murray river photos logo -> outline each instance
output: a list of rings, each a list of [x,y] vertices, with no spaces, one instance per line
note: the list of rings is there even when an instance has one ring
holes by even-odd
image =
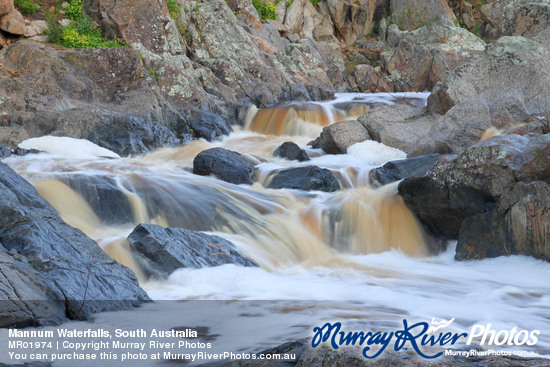
[[[315,327],[313,331],[312,348],[316,347],[323,343],[328,343],[335,350],[343,346],[355,345],[362,346],[362,355],[366,358],[372,359],[378,357],[390,346],[396,351],[413,349],[416,353],[425,358],[430,359],[437,358],[444,354],[443,351],[430,355],[423,352],[424,347],[448,347],[464,340],[466,345],[470,345],[475,338],[479,338],[479,346],[498,346],[534,346],[538,340],[539,330],[520,330],[516,327],[509,330],[493,330],[490,324],[483,325],[479,324],[473,325],[469,333],[455,333],[442,330],[449,326],[453,323],[454,319],[437,321],[433,318],[431,324],[424,322],[412,324],[403,318],[403,329],[393,331],[343,331],[341,322],[327,323],[320,327]]]

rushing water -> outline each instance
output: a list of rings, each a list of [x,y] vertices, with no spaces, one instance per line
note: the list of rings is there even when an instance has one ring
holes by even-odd
[[[318,103],[290,103],[270,109],[250,112],[244,127],[219,142],[195,141],[183,147],[159,150],[137,157],[117,158],[110,153],[70,140],[50,138],[26,142],[27,146],[53,153],[10,158],[4,161],[30,181],[67,222],[94,238],[110,256],[134,270],[143,288],[156,300],[275,300],[289,302],[261,314],[266,324],[276,325],[273,332],[238,342],[251,350],[310,335],[312,327],[328,320],[339,320],[380,329],[396,329],[403,318],[425,321],[456,318],[453,328],[466,331],[475,323],[490,323],[496,328],[541,329],[537,350],[550,355],[550,266],[544,262],[520,256],[465,262],[454,261],[453,244],[442,254],[431,256],[427,252],[421,227],[396,193],[396,183],[374,190],[369,185],[368,172],[390,160],[405,158],[404,152],[370,141],[355,145],[344,155],[325,155],[321,150],[307,149],[307,143],[317,137],[322,127],[339,120],[354,119],[376,105],[398,103],[402,97],[417,105],[425,104],[427,93],[410,93],[402,95],[374,94],[341,94],[335,101]],[[138,222],[212,232],[228,239],[259,264],[261,268],[245,268],[232,265],[199,269],[180,269],[164,280],[145,279],[138,261],[130,251],[125,239]],[[257,183],[251,186],[229,184],[216,179],[192,174],[192,159],[201,151],[213,147],[222,147],[246,154],[257,162]],[[272,190],[264,188],[276,169],[300,165],[315,165],[331,170],[338,178],[344,190],[334,193],[308,193],[291,190]],[[92,203],[84,193],[106,177],[128,204],[113,209],[108,202]],[[284,141],[292,141],[308,150],[311,161],[298,163],[271,156],[273,150]],[[112,316],[100,316],[98,322],[110,323]],[[248,304],[249,313],[260,312],[253,305]],[[202,319],[202,325],[214,322]]]

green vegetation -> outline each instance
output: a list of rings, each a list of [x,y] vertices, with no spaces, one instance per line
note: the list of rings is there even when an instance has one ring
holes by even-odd
[[[262,21],[268,19],[276,20],[277,18],[278,2],[277,0],[277,4],[269,2],[267,2],[264,0],[252,0],[252,2],[254,6],[258,11],[260,18]]]
[[[286,0],[285,5],[287,8],[293,3],[293,0]]]
[[[177,0],[165,0],[168,8],[169,13],[173,19],[177,19],[179,17],[181,10]]]
[[[69,0],[68,3],[69,4],[65,9],[65,16],[70,19],[76,21],[78,21],[81,17],[82,19],[82,0]]]
[[[31,1],[33,0],[14,0],[14,4],[22,14],[30,14],[34,13],[39,10],[39,6],[36,4]]]
[[[310,0],[313,5],[314,5],[320,2],[320,0]]]
[[[484,1],[483,0],[479,0],[477,3],[477,6],[483,6],[484,5]]]
[[[69,48],[87,48],[110,47],[127,47],[119,42],[118,39],[110,40],[102,37],[101,30],[93,27],[93,23],[91,19],[82,13],[82,0],[68,0],[69,5],[65,10],[65,15],[73,21],[66,27],[61,26],[58,22],[55,14],[49,14],[48,19],[48,29],[47,33],[49,42],[57,44]]]

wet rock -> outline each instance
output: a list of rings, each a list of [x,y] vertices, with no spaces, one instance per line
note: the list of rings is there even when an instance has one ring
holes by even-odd
[[[399,184],[399,192],[406,204],[429,229],[433,234],[448,238],[457,238],[464,219],[493,209],[498,199],[518,182],[550,181],[550,135],[538,135],[532,134],[527,136],[513,135],[498,136],[474,145],[454,159],[443,162],[436,162],[433,167],[425,176],[406,179]]]
[[[495,209],[488,212],[472,216],[464,221],[460,230],[455,259],[460,260],[480,259],[513,255],[525,255],[548,261],[550,261],[550,214],[550,185],[544,182],[533,182],[528,184],[519,183],[501,197]]]
[[[391,161],[385,164],[384,166],[373,169],[369,174],[371,182],[376,187],[385,185],[406,178],[424,176],[428,170],[432,168],[435,163],[443,157],[439,154],[431,154],[429,155],[422,156],[401,160]]]
[[[212,148],[199,153],[195,158],[193,164],[193,173],[201,175],[214,175],[218,178],[229,183],[240,184],[252,184],[254,180],[254,172],[255,162],[241,154],[236,152],[221,148]]]
[[[17,9],[13,8],[10,12],[0,18],[0,29],[11,34],[18,35],[24,35],[26,32],[26,27],[25,20],[21,14]]]
[[[0,158],[5,158],[11,156],[13,154],[12,150],[2,145],[0,145]]]
[[[43,153],[45,152],[35,149],[28,149],[22,148],[18,146],[15,150],[13,154],[20,156],[23,156],[29,154],[38,154]]]
[[[390,16],[392,21],[399,26],[400,29],[409,30],[415,30],[431,22],[441,21],[452,22],[456,19],[452,11],[445,0],[390,0]]]
[[[371,140],[369,133],[365,127],[359,121],[340,121],[323,128],[321,135],[309,144],[314,148],[321,148],[326,152],[330,154],[346,154],[348,148],[353,145],[367,140]]]
[[[0,17],[1,17],[7,14],[14,8],[14,4],[13,0],[0,0]]]
[[[24,307],[16,318],[13,309],[2,308],[2,321],[5,317],[14,317],[11,327],[57,324],[67,318],[84,319],[93,313],[122,309],[137,305],[148,300],[146,293],[138,287],[135,275],[128,269],[108,257],[93,240],[84,235],[81,231],[68,226],[58,215],[55,210],[40,197],[34,188],[4,164],[0,163],[0,248],[0,258],[3,263],[1,275],[3,292],[14,293],[18,296],[10,299],[15,303]],[[51,301],[49,302],[28,302],[28,300]],[[56,303],[61,302],[62,314]],[[11,286],[6,285],[5,278],[9,284],[13,280]],[[52,306],[50,310],[43,309]]]
[[[310,160],[310,159],[306,152],[302,149],[296,144],[292,142],[286,142],[276,148],[273,154],[274,156],[278,156],[290,160],[306,161]]]
[[[113,178],[102,176],[79,175],[69,175],[58,178],[70,187],[83,197],[93,210],[101,221],[107,225],[125,224],[134,222],[131,205],[128,198],[121,189]]]
[[[63,301],[63,295],[51,280],[46,278],[32,267],[22,256],[17,259],[9,254],[0,244],[0,300],[2,300],[2,308],[0,312],[0,327],[4,328],[13,327],[22,327],[53,324],[59,324],[66,321],[65,310],[65,305]]]
[[[232,130],[231,126],[228,121],[217,115],[207,111],[194,110],[187,113],[189,123],[192,134],[194,138],[203,138],[209,141],[215,140],[225,135],[229,134]]]
[[[86,138],[96,144],[117,153],[121,156],[137,155],[161,147],[172,147],[181,144],[182,140],[178,139],[174,133],[165,126],[139,117],[128,114],[126,115],[121,114],[119,115],[111,115],[100,120]]]
[[[340,190],[340,184],[336,178],[328,169],[324,169],[314,166],[306,166],[277,171],[267,188],[276,189],[281,189],[283,188],[310,191],[314,190],[319,191],[332,192]]]
[[[220,266],[226,264],[232,264],[250,267],[258,266],[255,262],[246,257],[230,242],[220,237],[178,228],[166,228],[156,225],[139,224],[128,237],[132,249],[148,260],[144,265],[146,273],[150,276],[161,277],[167,277],[174,271],[180,268],[196,268]]]

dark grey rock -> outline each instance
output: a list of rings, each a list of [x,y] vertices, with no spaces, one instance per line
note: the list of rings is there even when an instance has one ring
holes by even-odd
[[[189,122],[191,132],[194,138],[203,138],[209,141],[215,140],[225,135],[229,134],[232,130],[231,125],[224,119],[210,112],[196,110],[194,111],[187,112],[187,119]]]
[[[65,175],[59,178],[63,182],[69,186],[84,198],[102,222],[108,225],[112,225],[130,223],[134,222],[131,205],[128,198],[117,184],[114,178],[103,176],[95,176],[78,174],[76,175]]]
[[[517,135],[497,136],[474,145],[453,159],[435,163],[425,176],[406,179],[400,183],[398,189],[406,204],[434,234],[450,238],[457,238],[463,220],[471,216],[491,210],[502,194],[510,190],[517,182],[550,181],[550,135],[528,134],[523,136]]]
[[[195,158],[193,164],[193,173],[201,175],[208,175],[212,174],[224,181],[236,184],[252,184],[254,180],[254,171],[255,163],[250,159],[237,152],[221,148],[212,148],[199,153]]]
[[[18,288],[12,291],[20,296],[9,298],[23,306],[22,314],[32,315],[35,325],[57,324],[64,319],[55,307],[49,313],[44,311],[42,306],[27,301],[36,299],[54,302],[61,302],[65,317],[76,319],[84,319],[93,313],[128,308],[149,300],[147,294],[138,286],[136,277],[131,271],[108,257],[95,242],[79,230],[72,228],[63,221],[52,207],[41,198],[33,187],[4,164],[0,162],[0,237],[2,261],[6,266],[2,266],[3,284],[10,283]],[[13,318],[14,311],[1,308],[0,312],[1,318],[13,317],[11,326],[29,326],[29,317]],[[8,286],[3,290],[9,294],[10,290]]]
[[[422,156],[401,160],[391,161],[385,164],[384,166],[373,169],[369,174],[371,182],[376,187],[384,185],[410,177],[422,176],[426,174],[428,170],[432,168],[435,162],[440,159],[441,155],[437,154],[432,154],[428,155]]]
[[[3,158],[11,156],[13,154],[12,150],[2,145],[0,145],[0,158]]]
[[[319,191],[332,192],[340,190],[340,184],[336,178],[328,169],[324,169],[314,166],[305,166],[278,171],[269,184],[267,188],[276,189],[280,189],[284,188],[293,189],[297,189],[307,191],[317,190]]]
[[[15,155],[22,156],[29,154],[37,154],[42,153],[44,152],[39,150],[33,149],[27,149],[19,147],[17,147],[14,152]]]
[[[100,121],[88,136],[87,139],[98,145],[113,151],[122,156],[137,155],[157,148],[180,145],[182,141],[171,131],[167,127],[136,116],[119,114],[106,117]]]
[[[220,237],[178,228],[165,228],[155,225],[139,224],[128,237],[132,249],[140,254],[147,260],[144,264],[144,269],[149,276],[166,277],[178,268],[193,268],[212,267],[227,264],[233,264],[251,267],[258,266],[255,262],[246,257],[230,242]]]
[[[310,160],[310,159],[306,152],[302,149],[296,144],[292,142],[285,142],[276,148],[273,154],[274,156],[278,156],[290,160],[306,161]]]
[[[455,259],[460,260],[480,259],[513,255],[527,255],[543,260],[550,261],[550,214],[550,185],[544,182],[538,182],[516,184],[513,189],[502,196],[494,210],[476,215],[464,220],[459,235]]]

